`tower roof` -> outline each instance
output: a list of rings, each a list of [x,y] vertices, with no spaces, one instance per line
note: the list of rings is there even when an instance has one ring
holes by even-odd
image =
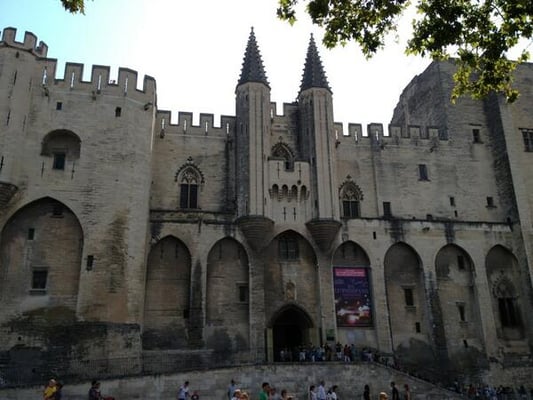
[[[309,44],[302,78],[300,88],[300,92],[301,92],[310,88],[324,88],[331,92],[331,89],[324,71],[322,64],[313,36],[311,35]]]
[[[256,40],[254,32],[252,27],[248,41],[242,66],[241,73],[238,83],[238,85],[249,82],[256,82],[263,83],[269,87],[269,84],[265,72],[260,52]]]

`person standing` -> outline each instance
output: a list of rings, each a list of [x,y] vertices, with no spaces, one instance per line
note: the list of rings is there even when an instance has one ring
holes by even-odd
[[[404,387],[403,400],[411,400],[411,396],[410,389],[408,384],[404,384]]]
[[[183,385],[179,387],[177,398],[179,400],[188,400],[189,394],[189,381],[185,381]]]
[[[236,389],[236,383],[234,379],[231,379],[230,384],[228,387],[227,396],[228,394],[228,400],[230,400],[234,397],[234,393]]]
[[[262,385],[262,389],[259,395],[259,400],[269,400],[270,390],[270,386],[268,382],[263,382]]]
[[[47,385],[44,389],[43,394],[43,400],[53,400],[56,392],[57,390],[57,383],[55,379],[50,379]]]
[[[391,382],[390,387],[391,385],[391,394],[392,400],[400,400],[399,392],[395,385],[395,382]]]
[[[308,400],[316,400],[318,399],[317,395],[316,386],[314,385],[310,385],[309,389],[309,393]]]
[[[325,386],[325,382],[322,380],[319,385],[317,393],[317,399],[320,400],[326,400],[326,393]]]
[[[330,396],[331,400],[338,400],[338,397],[336,392],[338,387],[337,385],[333,385],[330,390]]]
[[[55,400],[62,400],[62,390],[63,384],[59,382],[57,382],[56,385],[56,391],[53,398]]]
[[[370,389],[368,384],[367,383],[364,387],[363,398],[363,400],[370,400]]]
[[[102,396],[100,390],[100,382],[93,380],[91,384],[91,388],[89,390],[88,395],[88,399],[91,400],[102,400]]]

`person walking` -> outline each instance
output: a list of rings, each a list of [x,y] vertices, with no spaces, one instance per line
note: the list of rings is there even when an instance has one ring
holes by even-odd
[[[183,385],[179,388],[177,396],[177,400],[188,400],[189,394],[189,381],[185,381]]]

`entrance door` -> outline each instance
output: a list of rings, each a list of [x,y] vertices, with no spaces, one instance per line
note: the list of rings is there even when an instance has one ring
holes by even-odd
[[[309,330],[313,325],[308,315],[302,310],[294,306],[290,306],[281,310],[275,318],[272,325],[273,331],[273,349],[275,361],[281,361],[280,355],[282,350],[290,352],[294,361],[297,361],[297,350],[300,346],[309,344]]]

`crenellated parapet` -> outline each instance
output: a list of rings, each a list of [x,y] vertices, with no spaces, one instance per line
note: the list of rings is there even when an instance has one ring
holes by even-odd
[[[17,29],[10,27],[8,27],[3,30],[2,35],[0,42],[0,47],[10,47],[18,49],[32,53],[36,56],[45,58],[47,55],[48,47],[45,43],[41,41],[37,44],[37,37],[33,33],[29,32],[25,32],[23,42],[16,42],[16,35]]]
[[[144,76],[142,87],[138,89],[138,75],[136,71],[126,68],[119,68],[118,73],[118,79],[113,79],[110,75],[110,66],[93,65],[92,67],[90,80],[84,82],[83,77],[84,64],[67,62],[65,66],[63,78],[50,79],[56,71],[56,60],[45,60],[48,62],[43,66],[42,77],[42,85],[65,90],[80,90],[90,92],[94,99],[101,95],[125,96],[145,103],[147,108],[153,106],[156,98],[156,82],[154,78],[147,75]]]
[[[365,130],[362,124],[354,123],[349,123],[347,131],[343,130],[342,124],[336,122],[335,126],[337,146],[345,144],[353,144],[367,146],[374,145],[382,149],[388,146],[400,145],[429,146],[429,148],[434,149],[442,142],[447,142],[449,138],[446,127],[413,125],[403,126],[389,124],[386,130],[382,123],[371,123],[367,125]]]
[[[156,125],[155,132],[159,133],[159,137],[163,138],[167,135],[188,135],[197,137],[200,136],[219,137],[224,138],[233,137],[235,122],[235,117],[222,115],[220,118],[219,126],[215,125],[213,114],[201,113],[199,116],[199,121],[198,125],[193,124],[193,120],[194,114],[190,112],[178,112],[178,118],[177,123],[171,123],[172,113],[167,110],[158,110],[156,117]]]
[[[136,71],[126,68],[119,68],[117,78],[110,77],[110,66],[92,65],[90,81],[83,81],[84,64],[69,62],[65,64],[63,78],[56,77],[57,65],[57,59],[46,58],[48,46],[40,41],[38,46],[36,36],[30,32],[25,32],[24,42],[15,41],[16,29],[7,27],[3,32],[0,48],[12,48],[27,51],[36,57],[36,68],[39,72],[39,81],[43,88],[43,94],[48,95],[51,90],[74,91],[85,91],[92,96],[95,101],[99,95],[123,96],[151,106],[156,104],[156,80],[152,77],[145,75],[142,83],[142,87],[138,88],[138,75]]]

